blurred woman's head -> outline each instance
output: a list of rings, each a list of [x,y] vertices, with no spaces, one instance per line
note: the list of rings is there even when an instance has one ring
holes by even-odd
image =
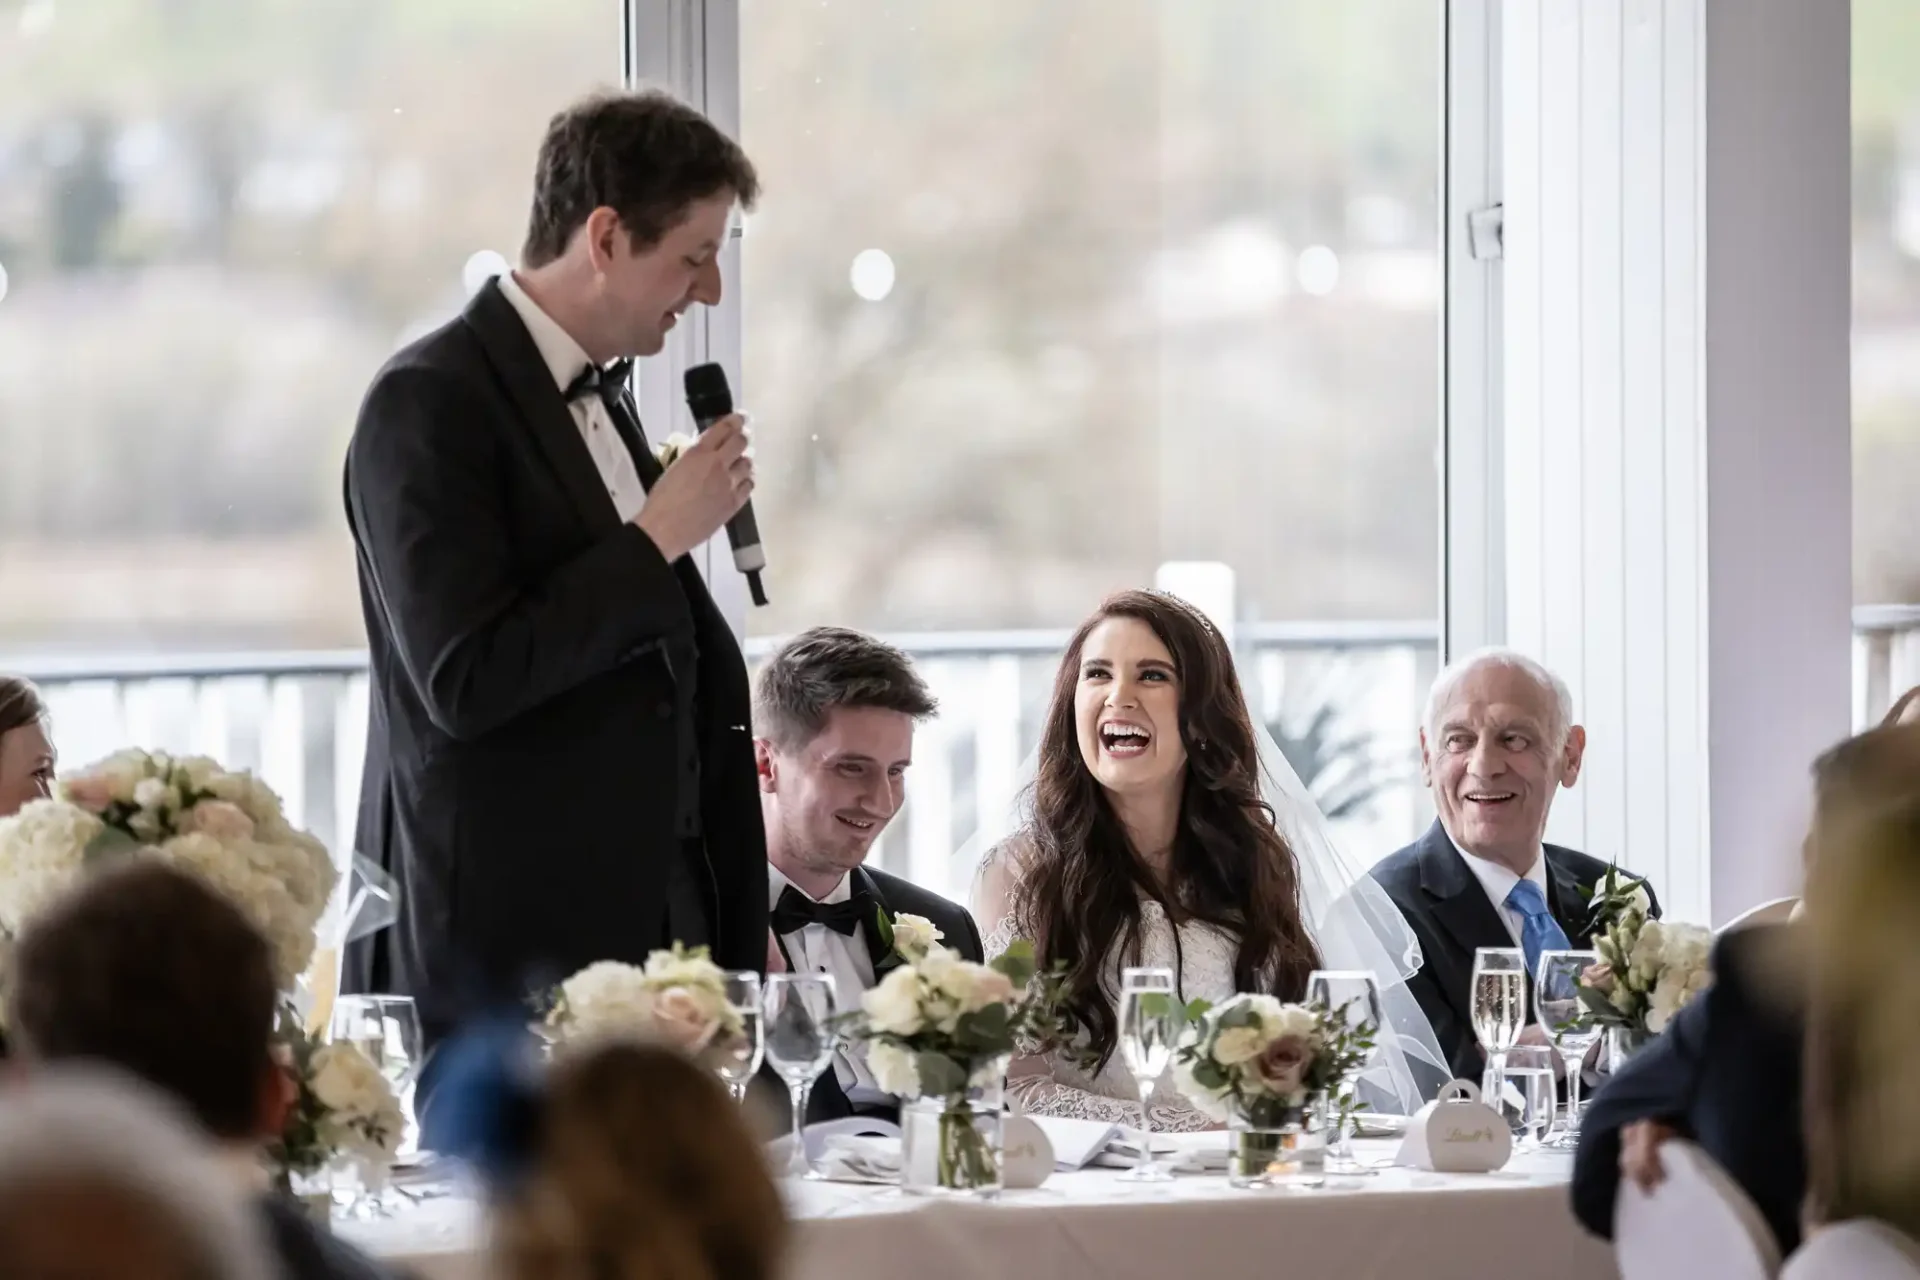
[[[784,1212],[762,1152],[732,1100],[713,1076],[671,1048],[636,1042],[609,1042],[556,1059],[542,1093],[529,1159],[497,1197],[494,1230],[497,1272],[510,1280],[772,1280],[778,1271],[787,1230]]]
[[[49,737],[47,709],[34,684],[20,677],[0,675],[0,817],[11,816],[32,800],[51,796],[55,773],[55,753]]]

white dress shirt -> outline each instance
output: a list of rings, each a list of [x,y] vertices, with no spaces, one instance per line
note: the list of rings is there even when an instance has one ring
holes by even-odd
[[[862,993],[874,984],[873,967],[863,930],[845,936],[825,925],[814,923],[780,937],[792,968],[797,972],[824,972],[834,977],[839,1010],[845,1012],[856,1008]],[[862,1054],[854,1046],[843,1046],[834,1057],[835,1077],[851,1103],[864,1105],[883,1104],[895,1100],[877,1087]],[[802,896],[825,905],[846,902],[852,897],[849,879],[845,876],[825,897],[814,899],[769,863],[769,909],[776,905],[783,891],[790,886]]]
[[[595,394],[571,400],[568,407],[605,486],[610,500],[622,522],[630,522],[645,504],[645,490],[631,454],[614,425],[603,401]],[[531,298],[509,270],[498,277],[501,292],[518,313],[562,394],[592,362],[578,342]]]
[[[1507,905],[1506,899],[1521,878],[1503,864],[1471,854],[1454,842],[1454,846],[1480,883],[1510,933],[1514,946],[1521,946],[1524,917]],[[1550,902],[1545,872],[1544,850],[1536,853],[1526,877],[1540,889],[1544,899]]]

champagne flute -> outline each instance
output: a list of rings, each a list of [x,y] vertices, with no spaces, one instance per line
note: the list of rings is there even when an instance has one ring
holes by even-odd
[[[1535,984],[1535,1007],[1537,1018],[1565,1059],[1569,1098],[1562,1133],[1547,1145],[1567,1147],[1576,1146],[1582,1101],[1582,1069],[1586,1055],[1604,1030],[1578,992],[1581,973],[1601,960],[1596,952],[1589,950],[1549,950],[1541,952]]]
[[[1347,1026],[1355,1032],[1372,1031],[1377,1038],[1383,1024],[1382,999],[1376,975],[1371,971],[1315,970],[1310,975],[1307,987],[1307,1001],[1343,1018]],[[1327,1155],[1325,1172],[1349,1176],[1373,1175],[1377,1170],[1355,1158],[1351,1144],[1351,1121],[1340,1124],[1334,1150]],[[1363,1063],[1341,1082],[1341,1092],[1349,1097],[1356,1092],[1359,1076],[1367,1064]]]
[[[725,993],[728,1004],[742,1025],[739,1035],[720,1039],[714,1047],[715,1070],[736,1103],[744,1102],[747,1086],[762,1064],[765,1048],[762,1025],[762,992],[760,976],[756,971],[726,971],[725,978]]]
[[[807,1103],[814,1080],[832,1064],[838,1036],[831,1023],[838,1010],[836,984],[831,974],[802,972],[770,975],[766,985],[763,1006],[764,1049],[766,1060],[789,1088],[792,1111],[792,1152],[789,1162],[789,1177],[818,1179],[805,1150],[804,1132]]]
[[[1172,1176],[1154,1158],[1148,1102],[1154,1088],[1171,1064],[1173,1048],[1185,1019],[1171,969],[1162,967],[1130,967],[1123,969],[1119,1009],[1119,1052],[1139,1091],[1141,1110],[1141,1163],[1120,1177],[1126,1181],[1147,1182],[1170,1181]]]
[[[1516,947],[1483,947],[1476,950],[1472,974],[1470,1017],[1476,1037],[1487,1054],[1490,1073],[1497,1073],[1506,1051],[1515,1045],[1526,1023],[1526,964],[1523,950]]]

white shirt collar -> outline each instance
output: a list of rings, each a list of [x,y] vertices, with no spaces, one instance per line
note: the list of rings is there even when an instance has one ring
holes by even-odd
[[[564,393],[578,375],[593,362],[584,348],[526,292],[513,273],[509,270],[498,277],[500,290],[520,316],[558,388]]]
[[[815,899],[803,889],[791,882],[779,869],[769,861],[768,865],[770,890],[769,909],[776,905],[784,888],[792,887],[804,897],[822,904],[834,904],[848,901],[851,897],[850,875],[844,875],[835,887],[823,898]]]
[[[1469,868],[1474,874],[1495,906],[1499,908],[1507,908],[1507,897],[1522,878],[1505,865],[1470,853],[1453,840],[1449,832],[1448,838]],[[1545,871],[1544,849],[1540,849],[1536,854],[1525,878],[1534,883],[1540,890],[1544,899],[1550,901]]]

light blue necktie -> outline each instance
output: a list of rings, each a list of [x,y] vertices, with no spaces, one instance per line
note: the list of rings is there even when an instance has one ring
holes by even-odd
[[[1570,949],[1569,939],[1549,910],[1544,892],[1532,880],[1522,879],[1511,890],[1505,901],[1505,905],[1522,916],[1521,942],[1524,951],[1529,979],[1537,974],[1539,957],[1543,951]]]

